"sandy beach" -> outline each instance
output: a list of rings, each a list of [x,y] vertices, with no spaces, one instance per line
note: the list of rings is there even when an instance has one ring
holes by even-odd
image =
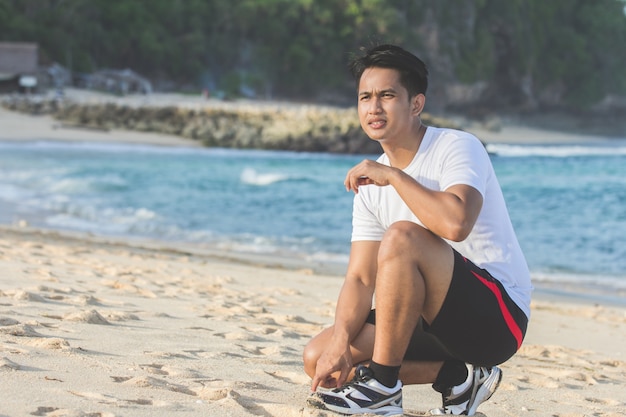
[[[5,227],[0,234],[0,326],[1,416],[177,416],[196,415],[219,416],[331,416],[328,412],[306,408],[305,401],[309,393],[309,378],[302,372],[301,351],[310,336],[331,323],[341,277],[329,275],[313,275],[309,269],[297,270],[231,262],[156,245],[128,244],[100,239]],[[544,298],[533,303],[533,317],[523,349],[502,367],[505,377],[497,394],[480,408],[478,416],[623,416],[626,409],[626,309],[584,303],[552,302]],[[405,389],[406,415],[422,415],[439,404],[438,394],[427,386],[410,386]]]
[[[311,336],[332,323],[335,303],[342,282],[340,274],[319,274],[307,266],[253,258],[235,260],[227,254],[204,253],[158,242],[124,241],[86,235],[38,230],[22,225],[0,225],[0,416],[89,417],[137,416],[332,417],[333,413],[305,407],[311,380],[303,373],[301,351]],[[614,417],[626,415],[626,308],[582,299],[555,298],[539,291],[532,305],[532,318],[524,345],[516,356],[501,366],[505,377],[494,397],[479,408],[478,416],[557,416],[561,417],[590,416]],[[143,143],[171,146],[198,146],[194,141],[169,136],[120,131],[107,132],[62,128],[51,117],[16,114],[0,108],[0,140],[60,140]],[[502,131],[481,139],[502,143],[530,143],[543,137],[542,143],[577,143],[602,139],[505,126]],[[422,416],[441,403],[439,395],[428,386],[406,386],[403,402],[407,416]]]
[[[199,142],[171,135],[115,130],[108,131],[67,126],[56,120],[52,116],[46,115],[33,116],[8,110],[0,106],[0,141],[62,141],[85,142],[119,142],[139,144],[147,144],[165,146],[201,146]]]

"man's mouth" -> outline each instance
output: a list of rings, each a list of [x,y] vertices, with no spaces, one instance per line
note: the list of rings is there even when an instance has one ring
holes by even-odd
[[[384,120],[375,120],[369,122],[369,126],[375,129],[383,128],[386,123],[386,121]]]

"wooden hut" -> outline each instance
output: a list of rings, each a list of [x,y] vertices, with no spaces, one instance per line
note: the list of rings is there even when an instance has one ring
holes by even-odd
[[[37,88],[38,52],[38,46],[36,43],[18,42],[0,42],[0,92],[4,93],[22,91],[32,91]]]

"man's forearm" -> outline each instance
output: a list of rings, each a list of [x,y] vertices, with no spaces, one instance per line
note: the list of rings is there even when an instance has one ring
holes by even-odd
[[[339,296],[336,310],[333,336],[336,342],[349,344],[357,335],[363,326],[372,307],[373,288],[370,288],[364,285],[359,281],[346,279]]]

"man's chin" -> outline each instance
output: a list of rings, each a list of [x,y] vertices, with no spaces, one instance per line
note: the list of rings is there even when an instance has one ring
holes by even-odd
[[[385,138],[381,136],[369,136],[370,139],[377,142],[382,143],[385,141]]]
[[[366,133],[371,140],[379,141],[383,141],[384,139],[384,134],[381,132],[374,132],[368,131],[370,132],[366,132]]]

